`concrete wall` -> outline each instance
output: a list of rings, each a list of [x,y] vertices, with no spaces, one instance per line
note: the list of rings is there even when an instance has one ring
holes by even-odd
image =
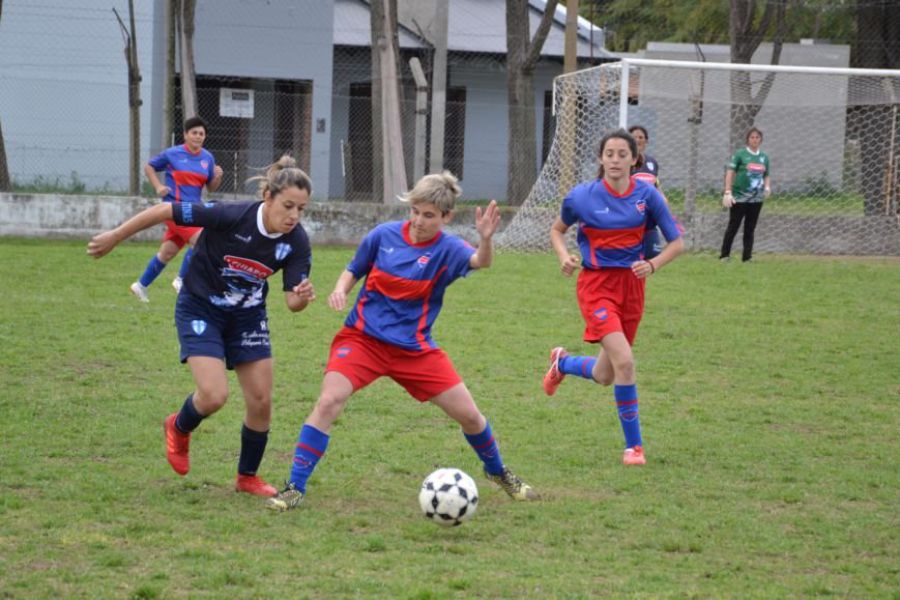
[[[764,211],[757,229],[755,249],[761,252],[802,254],[879,255],[900,256],[900,226],[894,217],[804,217],[780,215],[767,215]],[[0,236],[87,238],[98,232],[112,228],[151,204],[149,199],[121,197],[0,194]],[[404,206],[361,203],[313,202],[304,216],[304,225],[314,244],[357,244],[367,232],[378,223],[405,218],[408,209]],[[707,251],[719,249],[727,220],[727,213],[700,214],[692,222],[682,219],[688,229],[687,242],[690,249]],[[478,240],[474,225],[474,207],[459,207],[447,230],[475,244]],[[140,233],[135,239],[159,240],[162,227]],[[514,208],[502,207],[502,230],[516,213]],[[742,244],[738,237],[734,247],[738,252]]]

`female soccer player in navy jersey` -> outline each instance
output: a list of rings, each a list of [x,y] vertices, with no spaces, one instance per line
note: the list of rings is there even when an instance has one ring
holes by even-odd
[[[645,151],[649,140],[649,135],[646,128],[641,125],[632,125],[628,130],[636,142],[638,151],[636,161],[631,170],[632,177],[646,182],[659,188],[659,162]],[[643,250],[645,259],[655,258],[661,250],[660,233],[656,226],[647,230],[643,243]]]
[[[454,281],[475,269],[490,267],[493,256],[492,237],[500,222],[499,210],[493,200],[484,211],[476,209],[475,225],[481,240],[477,251],[462,240],[441,231],[450,220],[455,201],[461,192],[455,177],[448,172],[424,176],[404,198],[411,205],[408,221],[382,223],[367,234],[328,299],[329,306],[340,311],[347,307],[347,296],[360,279],[366,279],[341,329],[333,340],[318,401],[299,433],[291,473],[285,489],[266,502],[268,507],[280,511],[297,508],[306,494],[306,483],[329,444],[331,428],[351,395],[382,376],[391,377],[419,402],[431,402],[460,424],[465,437],[483,463],[486,476],[516,500],[535,500],[538,494],[505,466],[490,427],[445,352],[431,338],[431,329],[441,309],[445,290]]]
[[[311,254],[308,236],[299,222],[310,199],[311,181],[290,157],[283,157],[259,178],[262,201],[241,203],[162,203],[144,210],[115,229],[95,236],[88,245],[88,254],[96,258],[104,256],[120,242],[142,230],[171,218],[177,225],[202,226],[195,253],[176,304],[175,320],[181,346],[181,361],[189,364],[196,386],[179,411],[168,416],[164,422],[168,462],[179,475],[188,473],[190,433],[205,419],[223,407],[228,397],[227,369],[234,369],[242,389],[246,406],[235,490],[270,497],[278,491],[256,475],[266,447],[270,425],[273,373],[266,303],[269,277],[281,269],[287,307],[294,312],[303,310],[316,297],[310,280]]]
[[[144,167],[144,172],[157,194],[167,202],[200,202],[203,187],[212,192],[216,191],[221,183],[223,171],[215,162],[213,155],[203,147],[207,134],[207,126],[202,118],[195,116],[186,120],[183,128],[185,144],[170,147],[151,159]],[[185,245],[189,244],[179,274],[173,281],[173,285],[179,293],[192,255],[192,248],[200,232],[200,227],[180,226],[167,219],[165,232],[157,254],[150,260],[139,280],[131,285],[130,290],[140,301],[149,302],[147,288]],[[157,171],[165,171],[165,185],[158,179]]]
[[[614,395],[625,438],[624,465],[642,465],[646,463],[638,416],[638,398],[632,345],[643,314],[645,279],[673,260],[683,249],[683,240],[663,198],[655,187],[629,176],[637,155],[637,146],[633,137],[624,130],[616,130],[604,136],[600,144],[600,174],[599,179],[574,187],[563,201],[560,215],[551,227],[550,238],[564,275],[569,276],[581,266],[577,284],[577,298],[585,324],[584,341],[601,344],[599,356],[570,356],[561,346],[551,350],[549,369],[542,382],[546,394],[553,395],[566,375],[576,375],[604,385],[614,384]],[[668,243],[658,256],[646,260],[642,253],[642,241],[648,225],[658,224]],[[565,234],[572,225],[577,225],[580,258],[568,251]]]

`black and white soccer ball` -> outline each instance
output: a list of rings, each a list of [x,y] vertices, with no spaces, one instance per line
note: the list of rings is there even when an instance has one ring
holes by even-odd
[[[454,468],[441,468],[428,475],[423,482],[419,494],[419,501],[425,517],[443,526],[457,526],[473,516],[477,508],[479,499],[477,487],[473,479],[461,470]]]

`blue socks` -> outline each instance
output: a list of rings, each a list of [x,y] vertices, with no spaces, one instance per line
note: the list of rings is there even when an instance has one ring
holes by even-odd
[[[625,443],[627,449],[635,446],[642,446],[642,442],[638,412],[638,397],[636,384],[629,385],[614,385],[614,393],[619,417],[625,438]]]
[[[268,435],[268,431],[261,432],[250,429],[243,423],[241,433],[241,448],[238,466],[238,473],[242,475],[255,475],[261,462],[267,443]]]
[[[178,276],[183,279],[186,275],[190,264],[193,253],[193,249],[189,246],[183,257]]]
[[[592,372],[597,361],[597,357],[583,356],[565,356],[560,359],[558,363],[558,367],[561,372],[567,375],[575,375],[584,378],[593,380]]]
[[[190,433],[196,428],[205,417],[198,412],[194,406],[193,401],[193,392],[186,397],[184,403],[175,420],[175,427],[184,434]]]
[[[305,493],[307,480],[313,472],[318,462],[326,451],[330,436],[308,424],[304,424],[301,429],[295,449],[293,463],[289,480],[300,492]]]
[[[464,433],[466,439],[484,464],[486,472],[493,475],[498,475],[503,473],[503,464],[498,445],[495,440],[489,423],[487,423],[484,430],[481,433],[472,435]]]
[[[158,256],[154,255],[152,259],[149,262],[144,272],[139,279],[140,284],[145,287],[149,287],[158,276],[165,268],[166,264],[159,260]]]

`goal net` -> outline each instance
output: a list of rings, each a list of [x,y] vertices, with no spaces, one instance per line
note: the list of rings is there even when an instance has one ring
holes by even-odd
[[[526,201],[496,241],[501,249],[549,250],[549,227],[558,214],[561,200],[575,183],[597,177],[599,140],[607,132],[618,127],[643,126],[650,135],[646,152],[660,163],[659,182],[673,210],[686,227],[686,247],[698,250],[719,249],[728,216],[721,204],[726,164],[733,153],[744,146],[747,129],[754,126],[765,134],[761,149],[769,155],[772,196],[765,202],[756,232],[754,251],[827,254],[900,254],[900,71],[795,67],[630,59],[557,77],[554,84],[555,138],[545,164]],[[739,233],[733,249],[739,253],[742,241]]]

